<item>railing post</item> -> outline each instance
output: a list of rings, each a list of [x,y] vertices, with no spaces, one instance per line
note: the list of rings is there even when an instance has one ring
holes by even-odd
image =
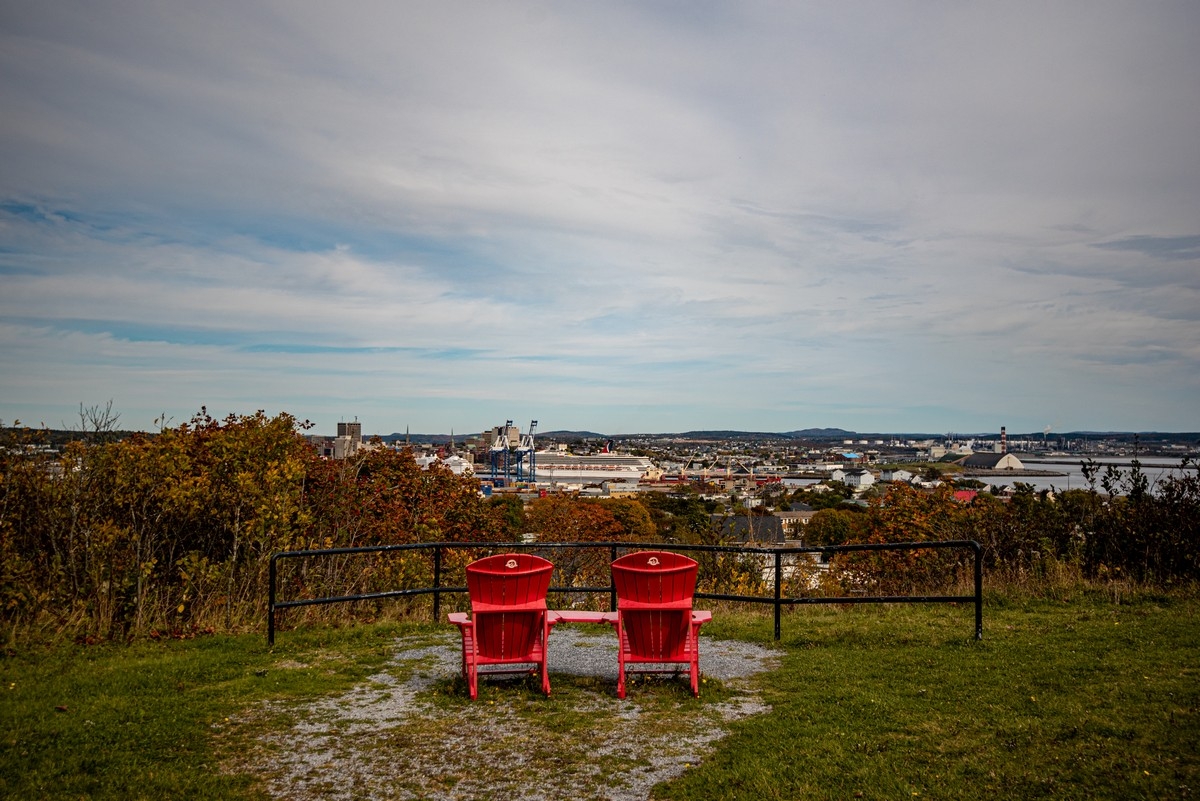
[[[274,643],[275,621],[276,584],[277,570],[277,560],[278,554],[273,554],[269,562],[268,619],[268,645],[272,647]]]
[[[777,549],[774,554],[774,589],[775,593],[774,614],[774,639],[778,642],[781,638],[781,620],[782,574],[782,553]]]
[[[440,546],[435,546],[434,551],[434,573],[433,580],[434,584],[433,617],[433,622],[436,623],[440,621],[441,554],[442,550]]]
[[[983,622],[982,573],[982,548],[978,542],[973,541],[974,560],[974,582],[975,604],[975,638],[978,641],[983,639]]]
[[[615,582],[612,577],[611,564],[617,560],[617,549],[615,545],[610,547],[610,612],[617,610],[617,601],[615,587]]]

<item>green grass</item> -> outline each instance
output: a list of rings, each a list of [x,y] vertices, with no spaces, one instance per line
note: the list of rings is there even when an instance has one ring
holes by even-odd
[[[798,609],[784,618],[781,666],[756,682],[771,711],[734,722],[700,764],[654,790],[654,797],[671,799],[998,798],[1192,798],[1200,796],[1200,599],[1145,597],[1118,604],[1100,598],[1012,601],[996,596],[985,607],[985,640],[973,641],[970,608],[913,606]],[[263,736],[290,730],[315,700],[338,697],[384,667],[398,635],[425,637],[444,633],[445,626],[380,626],[283,632],[273,652],[260,637],[211,637],[120,646],[54,646],[19,651],[0,660],[0,797],[25,799],[264,798],[263,776],[229,773],[231,755],[262,747]],[[554,697],[545,700],[530,682],[486,683],[476,703],[466,701],[460,681],[448,675],[425,694],[431,714],[355,740],[358,755],[389,760],[435,751],[467,723],[489,733],[481,747],[502,761],[514,743],[528,750],[530,763],[491,765],[498,782],[519,767],[534,776],[542,767],[584,779],[637,767],[636,757],[614,753],[597,766],[589,750],[623,735],[623,704],[637,704],[639,723],[653,731],[711,724],[718,704],[739,693],[713,681],[697,702],[675,680],[641,682],[619,703],[605,682],[554,675]],[[770,615],[719,611],[706,633],[773,645]],[[479,796],[481,761],[467,757],[442,764],[441,787]]]
[[[742,721],[705,765],[662,789],[660,797],[676,799],[997,798],[1189,798],[1200,794],[1200,628],[1195,623],[1200,604],[1159,599],[1119,605],[1085,600],[1068,603],[992,604],[985,612],[985,640],[978,643],[963,635],[960,617],[927,608],[861,609],[848,614],[826,609],[784,622],[786,659],[764,689],[773,713]]]
[[[230,716],[263,698],[305,698],[343,691],[384,661],[395,632],[383,627],[289,634],[288,641],[269,653],[261,636],[209,637],[180,641],[141,642],[133,645],[63,646],[28,649],[2,657],[0,667],[0,799],[113,799],[254,798],[252,778],[224,775],[218,768],[220,735]]]

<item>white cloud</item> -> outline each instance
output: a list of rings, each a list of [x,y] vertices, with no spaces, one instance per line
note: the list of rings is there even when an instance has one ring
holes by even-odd
[[[100,12],[59,4],[6,10],[0,47],[0,251],[0,318],[9,364],[32,365],[5,395],[0,416],[127,391],[185,410],[213,392],[234,404],[275,403],[302,416],[378,413],[381,427],[458,428],[460,416],[561,415],[563,428],[876,427],[966,429],[1072,420],[1086,397],[1089,427],[1197,427],[1192,406],[1200,369],[1194,210],[1200,193],[1200,61],[1193,42],[1200,15],[1191,4],[1080,3],[937,6],[921,3],[699,6],[492,4],[220,4],[192,10],[132,2]]]

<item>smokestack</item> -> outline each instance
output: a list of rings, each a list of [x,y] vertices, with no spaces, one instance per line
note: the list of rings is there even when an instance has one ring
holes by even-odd
[[[1002,425],[1001,430],[1001,453],[1007,453],[1006,427]]]

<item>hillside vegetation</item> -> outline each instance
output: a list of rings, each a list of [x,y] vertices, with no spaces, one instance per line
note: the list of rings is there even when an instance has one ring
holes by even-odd
[[[287,550],[436,542],[513,542],[530,531],[543,541],[622,541],[715,543],[710,507],[693,490],[628,500],[590,500],[553,494],[524,505],[515,498],[483,499],[474,480],[437,468],[422,471],[408,452],[380,449],[343,462],[319,458],[302,435],[304,425],[288,414],[233,416],[218,421],[202,412],[185,424],[151,436],[71,442],[58,454],[38,450],[39,431],[10,428],[0,450],[0,606],[9,639],[60,633],[92,639],[203,631],[237,631],[262,622],[270,555]],[[810,526],[809,539],[818,544],[974,539],[984,545],[989,586],[1008,585],[1039,593],[1076,581],[1123,581],[1166,588],[1195,581],[1200,571],[1200,480],[1194,471],[1151,488],[1136,467],[1126,474],[1109,467],[1093,488],[1051,496],[1026,492],[1006,502],[982,495],[969,505],[958,503],[948,489],[927,493],[900,486],[873,500],[867,510],[823,509]],[[927,551],[903,555],[839,557],[822,581],[862,589],[865,584],[890,592],[960,582],[963,566],[946,552]],[[314,591],[365,592],[432,584],[429,555],[416,552],[377,560],[326,560],[291,578]],[[761,570],[735,561],[704,565],[709,590],[763,591]],[[374,617],[386,610],[377,604],[326,613]],[[459,569],[470,553],[457,552],[443,570]],[[582,568],[565,579],[585,582],[596,578]],[[808,581],[786,590],[811,591]]]

